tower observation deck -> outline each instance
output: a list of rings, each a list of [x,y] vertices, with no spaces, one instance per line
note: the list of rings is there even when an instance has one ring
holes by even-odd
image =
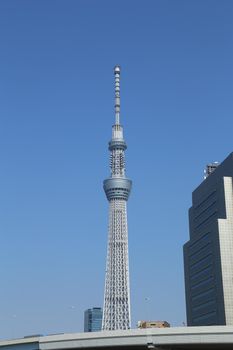
[[[108,238],[107,256],[105,282],[104,304],[103,313],[102,330],[122,330],[129,329],[131,321],[130,316],[130,300],[129,277],[128,250],[127,206],[127,202],[131,189],[132,182],[125,176],[125,151],[127,147],[123,137],[123,129],[120,123],[120,66],[114,67],[115,83],[115,123],[112,128],[112,138],[109,143],[111,175],[108,179],[104,180],[104,190],[109,203],[109,215]]]

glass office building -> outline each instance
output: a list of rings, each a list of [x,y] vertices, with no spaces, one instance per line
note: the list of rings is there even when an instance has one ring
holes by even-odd
[[[87,309],[84,313],[84,332],[94,332],[99,331],[101,330],[102,322],[102,308],[98,307],[95,307],[91,309]]]
[[[206,172],[206,178],[194,191],[192,195],[192,206],[189,211],[190,240],[184,246],[185,289],[186,293],[186,300],[187,322],[188,326],[217,325],[233,325],[233,152],[220,164],[212,168],[210,172]]]

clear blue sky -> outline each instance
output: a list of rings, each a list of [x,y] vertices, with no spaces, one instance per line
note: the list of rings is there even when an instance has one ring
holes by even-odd
[[[109,174],[107,144],[110,138],[114,117],[113,66],[120,63],[122,69],[121,89],[122,105],[122,119],[127,145],[127,174],[133,181],[133,189],[128,208],[132,312],[132,327],[141,319],[160,319],[169,321],[173,325],[181,325],[185,318],[182,245],[188,238],[188,209],[191,204],[191,191],[203,180],[203,170],[207,162],[224,159],[233,149],[232,129],[233,125],[233,4],[232,0],[120,0],[116,1],[108,0],[0,0],[0,234],[1,240],[0,247],[0,338],[22,336],[33,333],[75,332],[83,330],[83,310],[93,306],[102,306],[107,238],[108,204],[102,188],[102,182]]]

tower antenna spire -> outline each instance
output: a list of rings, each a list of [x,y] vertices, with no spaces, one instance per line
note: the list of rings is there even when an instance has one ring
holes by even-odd
[[[120,69],[121,69],[119,65],[117,65],[114,67],[115,83],[115,124],[118,125],[120,124]]]

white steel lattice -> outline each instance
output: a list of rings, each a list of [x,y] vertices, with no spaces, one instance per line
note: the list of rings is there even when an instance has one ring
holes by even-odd
[[[130,304],[129,281],[128,249],[128,240],[127,217],[126,200],[115,199],[110,201],[109,212],[108,246],[106,270],[105,289],[104,303],[103,322],[102,330],[130,329]]]
[[[115,177],[124,176],[125,174],[125,159],[124,152],[123,150],[115,149],[113,150],[112,151],[110,157],[110,164],[112,171],[112,176]]]

